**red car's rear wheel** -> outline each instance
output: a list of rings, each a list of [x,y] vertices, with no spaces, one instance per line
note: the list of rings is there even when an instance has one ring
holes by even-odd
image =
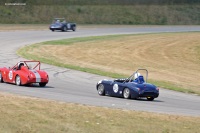
[[[47,83],[39,83],[40,87],[45,87]]]

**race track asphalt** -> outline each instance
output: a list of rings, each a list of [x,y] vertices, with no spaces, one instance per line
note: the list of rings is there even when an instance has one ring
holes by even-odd
[[[141,100],[127,100],[122,98],[118,98],[106,96],[100,96],[98,95],[95,87],[97,82],[102,79],[110,79],[110,78],[87,73],[53,66],[45,64],[42,64],[41,68],[49,73],[50,81],[45,88],[36,86],[32,87],[11,85],[13,84],[0,83],[0,92],[5,92],[27,96],[42,98],[64,102],[77,103],[94,106],[100,106],[112,108],[118,108],[123,109],[143,111],[163,113],[170,114],[187,115],[192,116],[200,116],[200,97],[192,94],[187,94],[168,90],[164,89],[160,89],[160,96],[153,101]],[[60,39],[77,37],[94,36],[102,35],[121,34],[134,34],[149,33],[172,32],[196,31],[200,31],[200,26],[143,26],[123,27],[119,27],[83,28],[77,28],[77,32],[52,32],[48,30],[26,31],[4,31],[0,32],[0,67],[7,67],[15,65],[19,61],[24,59],[16,55],[16,50],[21,47],[27,45],[44,41]]]

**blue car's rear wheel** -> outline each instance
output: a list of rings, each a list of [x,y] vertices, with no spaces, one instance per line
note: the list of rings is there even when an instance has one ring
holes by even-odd
[[[104,86],[103,84],[99,84],[97,88],[98,94],[102,96],[105,95],[105,91]]]
[[[127,88],[126,87],[123,91],[123,96],[125,99],[129,99],[130,97],[130,90]]]
[[[73,25],[72,30],[75,31],[76,29],[75,25],[74,27]]]
[[[155,99],[152,97],[147,97],[148,102],[149,101],[153,101]]]

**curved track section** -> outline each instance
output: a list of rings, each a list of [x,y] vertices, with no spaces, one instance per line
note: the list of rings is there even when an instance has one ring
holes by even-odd
[[[0,85],[0,91],[23,95],[49,99],[54,100],[66,102],[70,102],[83,104],[95,106],[99,106],[124,109],[144,111],[164,113],[171,114],[190,115],[195,116],[200,116],[200,97],[198,96],[171,91],[169,90],[161,89],[159,98],[155,99],[155,101],[151,102],[144,100],[128,100],[120,98],[101,96],[98,95],[95,87],[97,82],[101,79],[109,78],[105,77],[96,75],[63,68],[56,67],[50,65],[42,64],[42,69],[46,70],[50,77],[50,81],[45,88],[43,88],[36,86],[31,87],[21,86],[23,87],[10,84],[2,83]],[[6,66],[11,66],[21,60],[25,60],[16,55],[16,50],[22,46],[40,42],[50,40],[69,38],[77,37],[92,36],[104,35],[117,34],[131,34],[148,33],[171,32],[196,31],[200,31],[200,26],[150,26],[143,26],[145,27],[103,28],[95,28],[81,29],[76,32],[62,32],[40,31],[24,31],[4,32],[0,32],[0,67]]]

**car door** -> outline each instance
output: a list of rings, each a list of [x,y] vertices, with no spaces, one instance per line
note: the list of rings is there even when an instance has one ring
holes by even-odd
[[[16,68],[12,68],[14,69],[8,69],[6,72],[6,82],[13,83],[15,83],[15,79],[16,71],[17,71]]]
[[[102,84],[104,85],[105,93],[109,95],[112,95],[112,82],[114,81],[106,81]]]
[[[108,85],[107,86],[107,94],[111,95],[112,96],[118,96],[118,97],[122,95],[122,91],[124,84],[125,83],[116,82],[112,82]]]
[[[67,23],[67,29],[71,29],[71,24],[69,23]]]

